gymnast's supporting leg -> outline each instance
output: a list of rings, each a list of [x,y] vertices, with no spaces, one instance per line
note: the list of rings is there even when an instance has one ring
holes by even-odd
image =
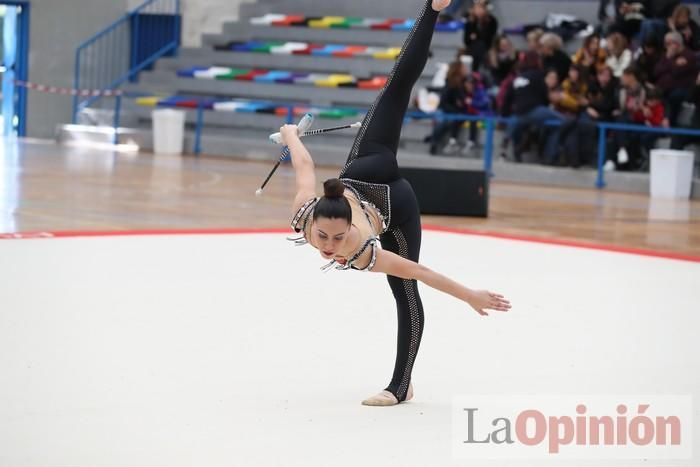
[[[423,308],[416,281],[387,276],[388,281],[396,302],[398,321],[396,359],[392,379],[387,388],[381,393],[364,401],[364,405],[392,405],[410,398],[411,375],[420,344],[424,325],[424,317]],[[419,208],[413,189],[404,178],[391,183],[391,203],[395,208],[392,217],[393,227],[381,236],[381,244],[384,249],[416,262],[419,262],[422,229]]]

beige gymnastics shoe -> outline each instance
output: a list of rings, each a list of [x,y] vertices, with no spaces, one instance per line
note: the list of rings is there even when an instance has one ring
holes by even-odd
[[[369,406],[391,406],[399,404],[399,402],[395,396],[390,392],[385,390],[363,401],[362,400],[362,405]],[[406,401],[412,400],[413,396],[413,390],[412,383],[410,383],[407,393]]]

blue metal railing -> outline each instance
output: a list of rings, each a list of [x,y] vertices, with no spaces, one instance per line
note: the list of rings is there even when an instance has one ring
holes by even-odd
[[[76,51],[74,89],[114,90],[128,81],[134,81],[140,72],[150,66],[161,57],[176,52],[180,43],[181,18],[181,0],[148,0],[81,44]],[[79,112],[96,103],[100,96],[75,96],[73,104],[73,122],[77,123]]]
[[[484,169],[490,176],[494,176],[493,165],[494,159],[493,154],[495,146],[494,141],[497,125],[510,123],[511,118],[488,115],[475,115],[451,114],[439,112],[429,113],[418,111],[410,111],[406,113],[405,120],[444,120],[482,123],[485,131],[483,158]],[[598,122],[596,125],[599,131],[597,158],[597,176],[595,186],[601,189],[606,187],[604,166],[606,161],[606,144],[608,132],[612,130],[642,133],[652,133],[664,136],[684,135],[700,138],[700,129],[651,127],[643,125],[608,122]],[[194,130],[194,139],[193,152],[198,157],[202,151],[202,140],[207,106],[201,101],[196,109],[196,116]],[[294,109],[299,105],[311,107],[318,109],[332,109],[336,107],[305,104],[285,104],[278,107],[287,107],[286,123],[293,123],[295,115]],[[359,114],[367,113],[368,109],[343,106],[343,110],[355,111]],[[561,125],[562,121],[552,120],[546,122],[547,127]],[[137,95],[133,94],[125,97],[134,98],[150,96],[150,94]],[[115,126],[118,127],[118,120],[115,120]]]

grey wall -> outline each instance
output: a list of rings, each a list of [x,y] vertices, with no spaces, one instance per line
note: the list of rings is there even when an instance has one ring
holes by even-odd
[[[75,50],[79,43],[117,19],[126,11],[126,0],[31,0],[31,23],[29,69],[29,79],[34,82],[65,87],[72,87]],[[72,101],[69,97],[41,94],[35,91],[29,91],[28,103],[27,126],[28,136],[44,138],[53,137],[56,125],[70,122],[71,116]]]
[[[239,8],[242,3],[252,3],[256,0],[181,0],[183,12],[183,24],[182,39],[183,45],[190,47],[197,47],[201,45],[201,38],[203,33],[217,33],[221,32],[221,27],[224,22],[237,20],[239,17]],[[128,5],[130,9],[134,8],[143,3],[143,0],[128,0]]]

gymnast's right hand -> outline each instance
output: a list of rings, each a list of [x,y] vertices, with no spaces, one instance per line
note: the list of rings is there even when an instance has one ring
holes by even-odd
[[[290,141],[294,141],[294,138],[298,138],[298,129],[297,125],[290,124],[286,124],[280,128],[280,133],[283,145],[288,145]]]

